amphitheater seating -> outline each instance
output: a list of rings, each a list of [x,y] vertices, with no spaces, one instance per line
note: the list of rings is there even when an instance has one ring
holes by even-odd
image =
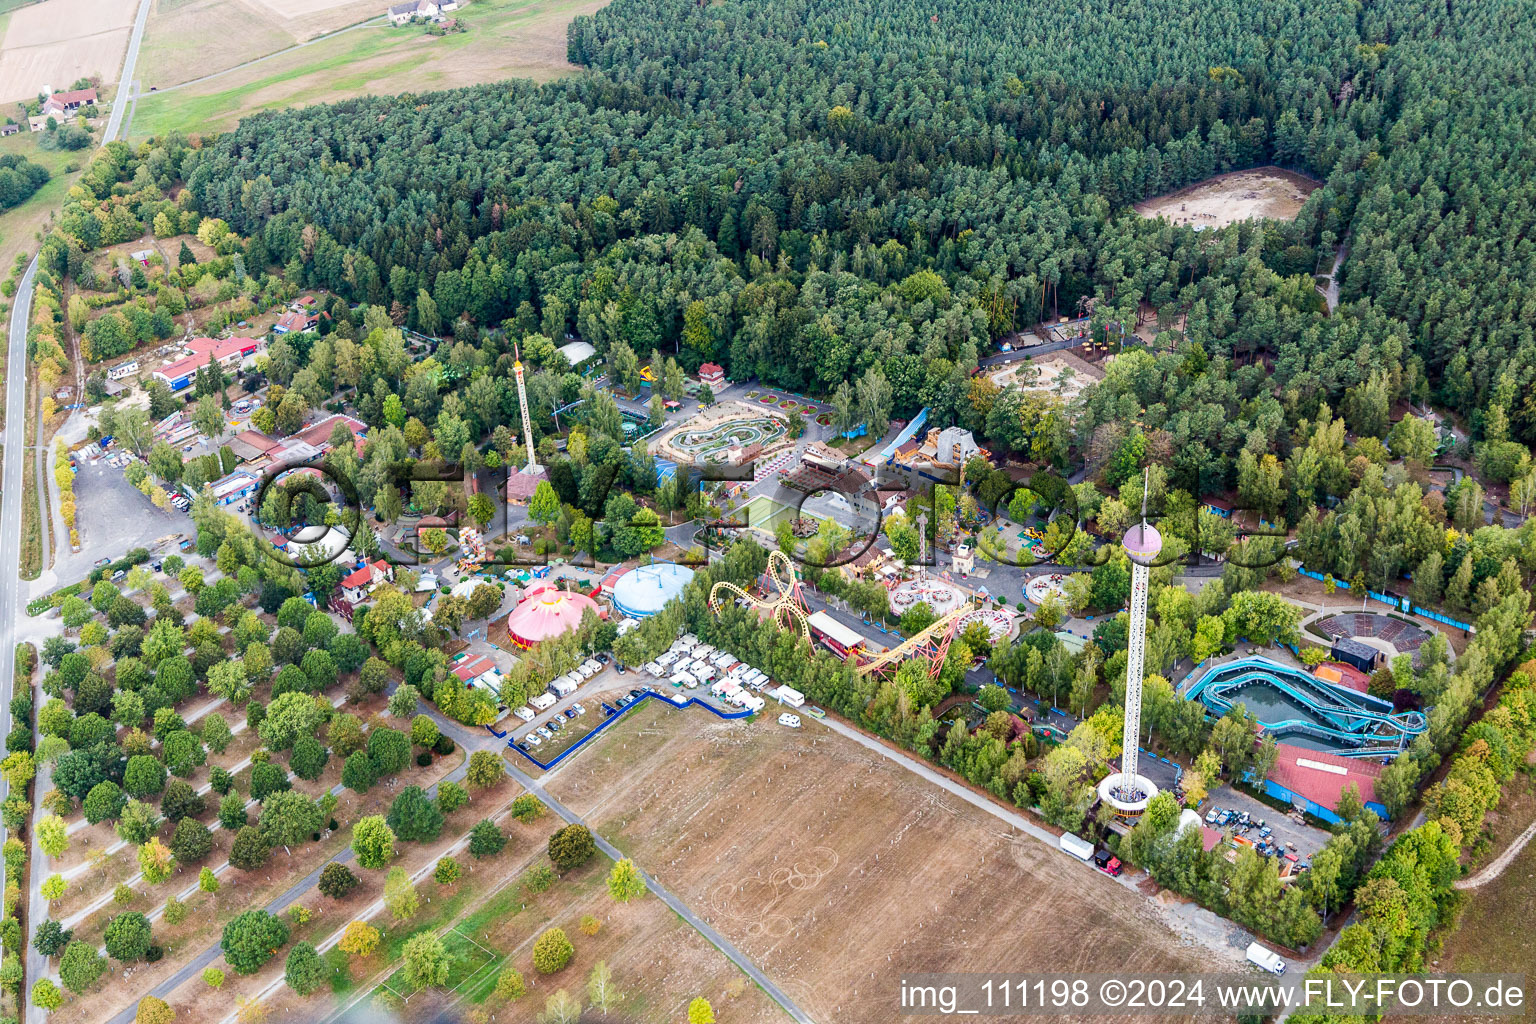
[[[1399,652],[1416,654],[1432,634],[1428,630],[1389,615],[1373,613],[1351,613],[1332,616],[1315,623],[1317,629],[1330,638],[1338,639],[1346,637],[1371,637],[1378,638],[1390,644]]]

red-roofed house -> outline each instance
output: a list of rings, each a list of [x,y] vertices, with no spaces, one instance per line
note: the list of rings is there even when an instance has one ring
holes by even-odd
[[[723,386],[726,382],[725,375],[722,367],[711,362],[706,362],[699,367],[698,374],[699,380],[713,389]]]
[[[355,605],[365,599],[373,587],[379,583],[392,580],[392,566],[386,561],[381,559],[364,565],[340,580],[343,599],[350,605]]]
[[[338,423],[344,423],[356,440],[366,437],[367,425],[361,421],[343,414],[335,414],[324,418],[298,431],[292,437],[311,445],[323,452],[330,449],[330,437]]]
[[[210,357],[220,366],[238,365],[244,358],[259,351],[263,343],[260,339],[242,338],[216,339],[203,337],[192,339],[185,344],[183,357],[159,369],[153,371],[152,376],[165,382],[173,392],[180,391],[191,384],[198,370],[207,365]]]
[[[1389,816],[1385,807],[1376,798],[1374,787],[1383,767],[1375,759],[1347,757],[1279,742],[1275,765],[1265,779],[1264,787],[1270,795],[1300,806],[1308,812],[1330,823],[1337,823],[1342,820],[1335,811],[1347,786],[1354,786],[1365,805],[1384,819]]]

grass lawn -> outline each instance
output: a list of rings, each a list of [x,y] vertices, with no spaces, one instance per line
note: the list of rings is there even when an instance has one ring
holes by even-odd
[[[451,88],[515,77],[547,80],[575,69],[565,61],[565,28],[573,16],[601,8],[607,0],[477,0],[457,12],[468,30],[439,37],[428,36],[421,26],[371,25],[321,40],[213,78],[141,97],[130,129],[137,139],[176,129],[206,135],[231,128],[243,117],[262,110],[330,101],[362,95]]]
[[[503,953],[483,946],[455,927],[442,936],[449,963],[448,977],[441,987],[446,991],[456,992],[464,985],[471,984],[476,991],[483,989],[488,994],[494,987],[497,967],[506,959]],[[403,967],[389,977],[381,986],[406,1001],[420,990],[408,980]],[[483,983],[489,978],[489,988]]]
[[[26,201],[0,213],[0,275],[8,276],[18,253],[35,251],[38,243],[36,234],[44,229],[56,215],[66,194],[93,153],[91,148],[75,151],[46,151],[37,146],[42,133],[32,134],[24,127],[20,134],[0,139],[0,154],[21,156],[48,169],[52,177]],[[77,169],[72,171],[65,169],[72,165]]]

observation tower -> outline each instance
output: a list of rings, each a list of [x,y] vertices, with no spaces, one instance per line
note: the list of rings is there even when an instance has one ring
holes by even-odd
[[[1157,785],[1139,774],[1139,739],[1150,567],[1160,552],[1162,542],[1159,532],[1146,521],[1146,508],[1149,485],[1148,475],[1144,475],[1144,491],[1141,522],[1126,532],[1121,543],[1133,565],[1132,572],[1121,771],[1108,776],[1099,783],[1098,792],[1101,800],[1113,808],[1117,816],[1127,820],[1137,819],[1158,791]]]

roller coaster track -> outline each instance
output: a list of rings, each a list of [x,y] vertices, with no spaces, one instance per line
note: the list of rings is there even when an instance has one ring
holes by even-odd
[[[1331,691],[1324,681],[1289,670],[1243,659],[1212,669],[1185,693],[1186,698],[1202,700],[1213,714],[1223,714],[1235,704],[1233,693],[1252,683],[1268,684],[1329,721],[1329,726],[1296,718],[1267,724],[1276,732],[1297,731],[1328,740],[1362,744],[1360,748],[1346,753],[1365,756],[1397,750],[1382,744],[1382,737],[1370,731],[1383,726],[1397,734],[1401,743],[1425,731],[1428,722],[1421,711],[1396,712],[1372,710],[1364,698],[1358,703],[1346,703],[1324,696]],[[1371,699],[1369,703],[1386,703]]]
[[[802,639],[809,644],[812,640],[808,622],[809,616],[799,590],[799,583],[791,561],[783,552],[777,550],[770,553],[766,572],[780,596],[774,601],[759,600],[737,585],[724,581],[716,583],[711,589],[708,600],[711,611],[718,615],[722,603],[721,594],[728,594],[763,613],[769,613],[779,629],[788,631],[797,624]]]
[[[929,674],[934,677],[942,667],[945,655],[959,620],[976,608],[972,602],[966,603],[905,640],[896,647],[874,656],[857,667],[858,674],[865,675],[882,671],[916,653],[938,639],[931,656]]]

